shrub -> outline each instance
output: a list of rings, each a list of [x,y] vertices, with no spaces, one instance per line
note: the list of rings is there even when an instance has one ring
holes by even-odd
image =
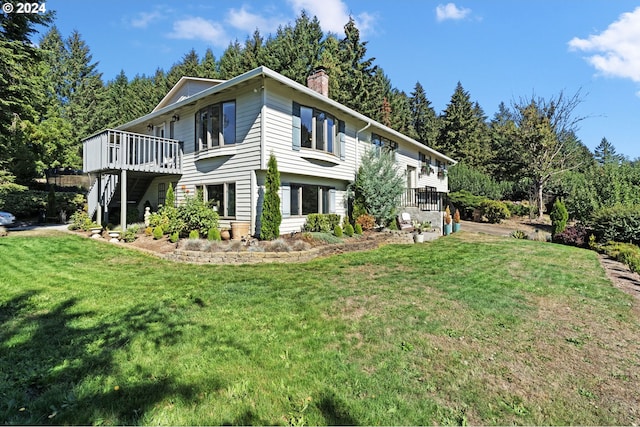
[[[513,216],[529,216],[530,212],[530,206],[527,204],[523,203],[519,203],[508,201],[505,202],[505,203],[510,212]]]
[[[219,241],[221,240],[221,236],[220,231],[218,228],[212,228],[211,230],[210,228],[207,234],[207,239],[213,241]]]
[[[464,191],[493,199],[502,199],[510,189],[508,183],[496,183],[491,176],[461,162],[449,168],[448,175],[449,186],[452,192]]]
[[[200,235],[199,231],[197,230],[191,230],[189,233],[189,239],[199,239]]]
[[[590,232],[584,225],[579,224],[575,226],[566,227],[563,231],[553,235],[552,242],[565,245],[578,247],[585,248],[589,247],[588,237]]]
[[[360,225],[361,229],[366,231],[374,229],[376,225],[375,220],[375,219],[372,215],[368,214],[364,214],[359,216],[356,220],[356,225]]]
[[[123,234],[123,240],[128,243],[130,243],[136,240],[137,236],[138,233],[141,227],[137,224],[133,224],[128,227],[127,228]]]
[[[80,210],[73,213],[70,217],[71,223],[68,228],[71,230],[77,230],[88,231],[93,223],[91,219],[85,211]]]
[[[152,236],[153,234],[153,227],[149,226],[145,228],[144,233],[144,234],[148,236]]]
[[[334,230],[336,226],[339,226],[340,222],[340,216],[336,214],[309,214],[303,229],[310,232],[323,232],[328,233]]]
[[[186,196],[185,203],[177,207],[177,215],[175,229],[170,226],[168,231],[171,232],[179,231],[180,235],[194,230],[200,232],[206,233],[209,229],[218,228],[218,213],[206,205],[202,198],[195,196]],[[176,209],[169,207],[168,210]]]
[[[636,245],[640,245],[640,205],[628,206],[617,205],[613,207],[602,208],[594,212],[589,223],[596,237],[599,242],[615,241],[632,243]]]
[[[160,226],[156,226],[153,230],[153,238],[156,240],[158,240],[162,238],[164,234],[162,229]]]
[[[469,220],[473,219],[473,214],[474,210],[479,209],[482,202],[490,200],[483,196],[478,196],[471,193],[465,190],[462,190],[457,192],[453,192],[449,194],[449,200],[461,211],[460,214],[463,219]]]
[[[172,243],[177,243],[179,239],[179,233],[177,232],[172,232],[169,237],[169,241]]]
[[[550,213],[550,217],[552,222],[552,235],[558,234],[564,231],[568,220],[568,212],[564,204],[561,199],[556,199],[553,205],[552,209]]]
[[[640,248],[637,246],[632,244],[616,242],[609,242],[601,247],[601,248],[606,254],[615,259],[626,264],[632,272],[640,272]]]
[[[341,237],[343,236],[343,232],[342,228],[338,225],[334,227],[334,235],[337,237]]]
[[[354,234],[354,230],[353,226],[349,223],[348,222],[345,226],[344,230],[344,234],[349,237],[352,237]]]
[[[349,185],[348,193],[354,204],[354,216],[361,216],[362,211],[372,215],[378,223],[385,224],[394,218],[402,195],[405,189],[404,177],[399,173],[397,164],[392,153],[370,149],[363,156],[354,182]]]
[[[354,231],[356,235],[362,235],[363,233],[362,225],[360,223],[356,223],[355,228],[354,226]]]
[[[5,210],[10,212],[19,217],[27,218],[39,216],[40,212],[47,209],[50,201],[57,206],[50,216],[57,216],[60,210],[64,210],[69,217],[73,212],[83,209],[86,200],[83,193],[73,192],[57,192],[52,196],[50,192],[37,190],[31,190],[27,187],[13,183],[0,184],[0,210]]]
[[[510,234],[512,238],[519,239],[524,239],[524,240],[528,239],[528,235],[524,231],[520,230],[515,230]]]
[[[486,217],[489,223],[500,223],[502,220],[510,217],[510,213],[505,203],[500,201],[490,200],[484,200],[480,205],[480,209],[483,216]]]
[[[265,240],[272,240],[277,238],[280,233],[279,229],[282,219],[280,207],[279,186],[280,188],[280,175],[277,166],[277,162],[275,156],[271,154],[268,161],[268,167],[266,176],[264,200],[260,220],[260,239]]]

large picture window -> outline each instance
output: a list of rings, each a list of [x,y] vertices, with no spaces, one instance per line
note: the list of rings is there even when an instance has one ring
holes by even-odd
[[[323,111],[313,108],[300,105],[296,105],[294,109],[294,113],[300,120],[299,136],[301,147],[322,151],[337,155],[335,142],[337,131],[337,121],[334,117]]]
[[[289,208],[289,212],[284,212],[294,216],[305,215],[316,213],[333,213],[334,205],[332,198],[335,199],[335,190],[329,187],[313,185],[297,184],[290,184]]]
[[[220,217],[236,217],[236,183],[222,183],[220,184],[214,184],[203,186],[197,186],[198,192],[201,192],[204,201],[218,213]]]
[[[204,107],[196,113],[196,151],[201,151],[224,145],[236,144],[236,110],[235,101],[229,101]]]

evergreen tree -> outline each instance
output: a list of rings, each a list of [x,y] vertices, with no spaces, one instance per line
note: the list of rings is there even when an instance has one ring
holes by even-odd
[[[217,79],[219,75],[215,56],[210,48],[208,48],[205,53],[205,55],[200,63],[201,77],[206,78],[213,79]]]
[[[413,132],[412,136],[417,140],[430,147],[436,148],[439,129],[439,122],[435,110],[432,108],[431,103],[427,98],[423,86],[417,81],[410,98],[410,107],[412,118],[411,127]]]
[[[372,78],[377,68],[373,65],[375,58],[369,58],[365,59],[367,42],[360,42],[360,33],[355,24],[352,17],[345,26],[345,38],[340,41],[338,55],[341,78],[339,89],[333,98],[337,101],[361,113],[374,118],[380,110],[382,98],[374,99],[372,91],[374,83]]]
[[[612,164],[620,164],[624,160],[624,156],[617,154],[614,146],[604,136],[599,145],[595,148],[594,155],[595,160],[601,165]]]
[[[280,199],[279,195],[280,185],[280,175],[277,166],[277,160],[273,154],[271,154],[268,163],[268,167],[266,175],[264,199],[262,208],[260,226],[260,239],[265,240],[272,240],[276,238],[280,235],[279,229],[282,219],[280,208]]]
[[[74,31],[66,42],[68,53],[68,61],[65,67],[66,73],[66,83],[62,94],[65,108],[64,115],[71,122],[74,141],[78,144],[78,150],[81,149],[80,140],[105,127],[105,117],[99,111],[100,100],[104,95],[104,86],[102,80],[102,74],[97,71],[98,62],[93,62],[90,50],[77,31]]]
[[[477,121],[476,112],[474,106],[471,102],[469,93],[465,91],[460,82],[458,82],[450,101],[441,117],[441,127],[438,139],[438,147],[447,155],[458,161],[467,160],[470,150],[477,132]],[[476,162],[467,162],[472,165]]]
[[[383,151],[372,150],[367,151],[363,157],[354,182],[350,184],[349,189],[350,197],[354,198],[354,205],[375,217],[377,224],[386,224],[395,218],[399,204],[401,196],[405,190],[405,179],[399,171],[392,153]],[[353,217],[359,216],[362,212],[354,212]]]
[[[259,32],[256,28],[251,38],[248,37],[245,43],[245,46],[242,52],[241,63],[241,67],[246,70],[250,70],[262,65],[264,53],[263,39]]]
[[[230,43],[226,50],[223,53],[220,59],[219,70],[220,78],[227,80],[239,75],[248,70],[244,69],[242,65],[242,50],[239,43],[236,39],[234,42]]]
[[[524,167],[524,158],[522,154],[523,148],[517,144],[519,140],[516,137],[516,126],[513,115],[509,110],[504,103],[500,103],[497,111],[489,124],[489,132],[491,143],[491,148],[492,158],[489,164],[489,171],[496,180],[503,181],[516,181],[522,177],[522,171]]]

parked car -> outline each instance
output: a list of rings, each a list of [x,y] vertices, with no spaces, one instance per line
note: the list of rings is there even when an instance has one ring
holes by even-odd
[[[0,211],[0,226],[10,226],[14,224],[15,220],[15,216],[12,214],[8,212]]]

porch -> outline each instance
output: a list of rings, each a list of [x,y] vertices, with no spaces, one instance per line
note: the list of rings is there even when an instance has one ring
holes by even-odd
[[[83,140],[83,171],[89,174],[91,181],[91,187],[87,197],[89,216],[96,214],[96,221],[100,223],[108,210],[110,204],[119,205],[122,229],[126,229],[127,205],[135,202],[154,177],[161,175],[181,175],[183,156],[181,143],[176,140],[109,129]],[[116,198],[118,192],[120,197]]]
[[[433,187],[423,187],[421,188],[410,188],[406,189],[401,198],[401,207],[406,208],[417,208],[421,211],[428,211],[441,212],[445,210],[447,202],[447,193],[438,191]]]

